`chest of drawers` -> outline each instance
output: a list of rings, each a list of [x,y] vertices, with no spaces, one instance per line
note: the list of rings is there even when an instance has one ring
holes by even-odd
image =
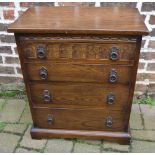
[[[31,136],[36,139],[60,137],[61,138],[75,138],[102,139],[114,141],[124,144],[129,143],[131,137],[129,127],[129,121],[138,64],[142,35],[147,35],[148,31],[139,14],[136,9],[109,7],[102,8],[84,7],[37,7],[28,9],[15,23],[9,25],[8,32],[14,32],[16,40],[22,71],[27,93],[33,121],[33,126],[31,130]]]

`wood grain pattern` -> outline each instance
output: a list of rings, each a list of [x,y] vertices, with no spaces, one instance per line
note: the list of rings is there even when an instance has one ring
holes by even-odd
[[[26,11],[23,16],[19,17],[19,18],[16,22],[9,26],[8,30],[9,32],[32,33],[75,33],[96,34],[119,34],[126,35],[124,34],[133,35],[139,35],[148,34],[148,31],[137,9],[133,8],[119,7],[34,7],[36,8],[31,8]]]
[[[26,71],[26,67],[24,63],[24,57],[22,51],[23,51],[21,46],[20,43],[20,39],[19,41],[20,34],[15,34],[15,38],[17,46],[17,51],[18,51],[21,68],[21,72],[22,70],[24,85],[25,83],[26,92],[28,99],[30,109],[33,122],[34,122],[33,111],[33,107],[31,97],[30,95],[31,91],[30,93],[30,88],[28,82],[28,76]]]
[[[54,129],[65,129],[74,130],[72,129],[79,130],[94,130],[117,131],[124,131],[125,124],[123,116],[123,111],[109,111],[101,109],[94,109],[96,108],[90,109],[81,109],[83,108],[75,109],[57,109],[39,108],[35,108],[33,112],[35,121],[35,127],[41,128]],[[106,124],[106,119],[109,115],[110,116],[113,118],[113,124],[111,128],[107,127]],[[48,116],[52,116],[54,120],[53,123],[54,124],[48,124]]]
[[[136,78],[141,42],[143,34],[149,34],[137,10],[135,9],[111,7],[100,8],[76,7],[58,7],[54,8],[46,7],[31,8],[13,24],[9,25],[8,32],[15,32],[15,36],[22,70],[34,126],[31,131],[32,138],[74,138],[103,139],[126,144],[130,142],[131,136],[129,129],[129,122],[133,95]],[[109,60],[109,50],[114,46],[119,48],[120,59],[116,61]],[[40,43],[46,48],[46,57],[43,59],[39,59],[36,54],[36,48]],[[48,104],[42,101],[42,93],[46,88],[53,96],[52,100]],[[106,104],[106,98],[108,93],[115,93],[116,97],[115,103],[111,105]],[[109,83],[109,74],[113,68],[117,73],[118,79],[116,83]],[[46,67],[48,75],[47,79],[43,80],[40,79],[39,71],[41,67]],[[108,117],[113,120],[112,127],[107,127],[105,123]],[[54,119],[53,124],[49,124],[52,118]]]
[[[129,84],[131,76],[132,67],[125,66],[121,65],[114,65],[94,64],[77,64],[57,63],[33,63],[33,67],[32,68],[32,64],[27,63],[27,73],[30,81],[31,80],[41,80],[39,75],[39,71],[42,66],[43,66],[47,69],[48,73],[48,76],[46,80],[43,81],[64,81],[83,82],[96,82],[105,83],[109,82],[109,76],[111,69],[115,69],[117,73],[118,77],[118,81],[115,83]]]
[[[128,101],[129,93],[129,86],[119,85],[98,84],[86,83],[58,82],[53,82],[49,83],[30,83],[31,94],[32,100],[35,106],[46,107],[53,107],[57,105],[63,107],[63,105],[72,105],[76,105],[80,107],[87,106],[92,106],[96,107],[98,106],[115,110],[121,110],[125,109],[126,106]],[[44,96],[43,94],[44,90],[48,90],[50,93],[51,97],[51,101],[48,102],[44,101]],[[107,101],[107,98],[110,93],[114,95],[115,96],[115,100],[113,104],[109,105]]]
[[[77,137],[81,139],[93,139],[104,140],[102,139],[109,141],[116,142],[122,145],[129,145],[130,143],[131,138],[131,134],[128,130],[128,132],[122,132],[104,131],[100,131],[82,130],[74,130],[56,129],[48,129],[42,128],[32,127],[31,132],[31,137],[34,139],[51,138],[77,138]]]
[[[37,55],[37,46],[40,45],[40,44],[45,46],[45,60],[58,59],[86,59],[90,60],[95,59],[93,60],[108,59],[109,61],[110,57],[110,53],[113,47],[117,48],[118,50],[119,56],[118,56],[120,61],[125,60],[134,60],[135,56],[135,54],[136,44],[134,43],[101,43],[77,43],[64,43],[62,42],[56,43],[44,42],[46,43],[40,42],[35,43],[31,42],[31,43],[24,41],[22,46],[25,57],[25,59],[39,59]]]
[[[134,94],[135,87],[136,83],[136,79],[138,67],[139,60],[140,54],[141,44],[142,40],[142,36],[139,36],[139,38],[137,40],[136,55],[135,60],[135,64],[132,71],[132,77],[130,83],[130,87],[131,85],[129,100],[128,99],[129,103],[132,103],[133,98]],[[128,110],[125,116],[125,121],[128,122],[129,125],[130,117],[130,116],[132,104],[129,104],[126,106]],[[128,125],[126,125],[126,130],[128,129]]]

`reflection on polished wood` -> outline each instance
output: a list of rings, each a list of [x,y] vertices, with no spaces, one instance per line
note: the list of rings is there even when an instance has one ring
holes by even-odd
[[[90,7],[35,7],[27,10],[21,17],[8,27],[8,32],[14,32],[17,44],[18,51],[23,75],[34,125],[31,130],[31,136],[36,139],[47,138],[74,138],[97,139],[101,139],[113,141],[123,144],[129,144],[131,137],[129,125],[129,121],[133,95],[134,91],[140,51],[142,36],[149,33],[137,9],[114,7],[104,7],[100,8]]]

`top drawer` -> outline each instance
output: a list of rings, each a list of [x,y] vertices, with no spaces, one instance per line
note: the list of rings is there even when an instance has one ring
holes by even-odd
[[[41,41],[37,40],[39,41],[35,41],[29,42],[31,41],[25,41],[21,42],[21,44],[24,54],[25,61],[38,59],[39,60],[64,59],[69,60],[67,59],[82,60],[98,60],[123,61],[134,60],[136,48],[136,43],[134,42],[102,42],[104,43],[98,42],[69,42],[71,41],[65,42],[59,42]]]

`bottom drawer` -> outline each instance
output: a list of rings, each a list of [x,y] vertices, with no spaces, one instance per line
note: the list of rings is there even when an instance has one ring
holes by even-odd
[[[108,111],[104,109],[58,109],[38,108],[34,108],[33,110],[34,124],[35,126],[40,128],[55,129],[61,129],[80,130],[105,130],[120,131],[124,131],[125,127],[125,123],[123,115],[123,113],[119,111]]]

